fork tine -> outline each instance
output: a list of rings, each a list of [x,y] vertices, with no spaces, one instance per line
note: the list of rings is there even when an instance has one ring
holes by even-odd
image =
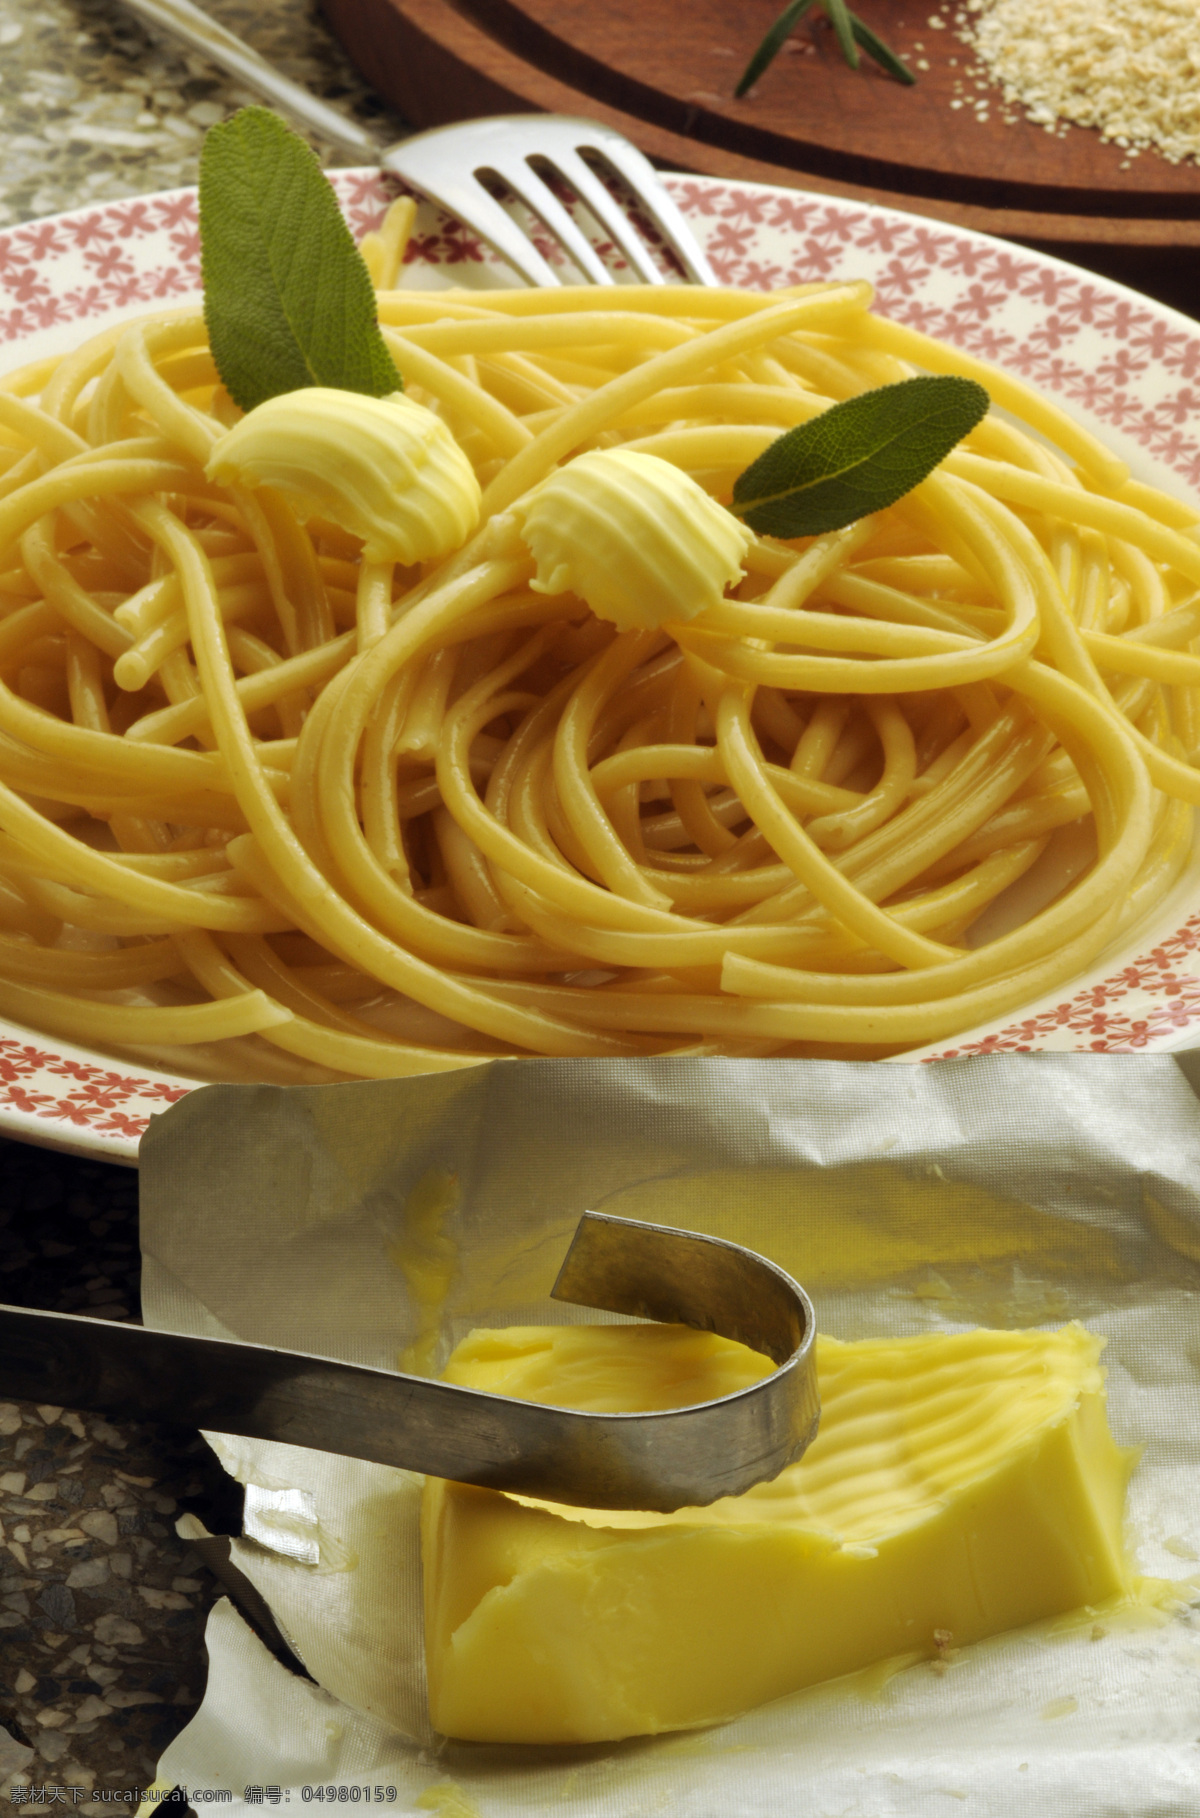
[[[720,282],[654,167],[636,147],[620,135],[590,122],[579,122],[575,141],[576,149],[593,151],[623,177],[641,206],[679,258],[693,282],[715,287]]]
[[[382,166],[397,175],[456,219],[466,223],[533,287],[558,287],[562,280],[497,201],[468,173],[461,175],[421,156],[422,146],[404,141],[386,151]]]
[[[596,286],[611,286],[615,281],[578,226],[550,189],[543,176],[523,157],[494,162],[492,167],[514,193],[545,225],[580,271]]]
[[[382,164],[473,229],[532,286],[556,286],[563,281],[512,218],[475,177],[477,171],[495,171],[553,233],[589,283],[610,284],[615,281],[535,167],[535,159],[558,168],[643,281],[656,284],[666,282],[625,211],[580,154],[590,154],[617,173],[629,187],[635,201],[696,283],[716,285],[718,280],[652,165],[633,145],[611,129],[585,119],[547,115],[513,115],[433,129],[388,149]]]
[[[598,223],[646,283],[663,284],[667,280],[653,259],[629,216],[576,151],[554,153],[553,161],[578,194]]]

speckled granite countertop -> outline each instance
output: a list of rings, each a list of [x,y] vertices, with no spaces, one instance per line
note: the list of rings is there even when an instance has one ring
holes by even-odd
[[[196,55],[151,36],[113,0],[0,0],[0,226],[94,202],[156,191],[194,182],[203,130],[255,97]],[[309,0],[205,0],[207,10],[288,74],[347,111],[386,143],[403,135],[404,123],[365,88]],[[349,161],[331,154],[331,164]]]
[[[115,1425],[96,1415],[5,1401],[0,1393],[0,1798],[31,1805],[21,1788],[58,1789],[82,1812],[112,1811],[113,1805],[90,1797],[149,1786],[159,1752],[186,1722],[202,1695],[205,1677],[204,1620],[219,1587],[174,1530],[179,1513],[192,1508],[221,1532],[238,1529],[240,1496],[195,1433],[156,1426]],[[0,1141],[0,1301],[118,1319],[138,1316],[137,1176],[133,1171]]]
[[[49,1804],[95,1813],[114,1811],[112,1797],[149,1785],[158,1756],[198,1704],[205,1680],[204,1620],[219,1587],[174,1530],[178,1514],[192,1508],[219,1532],[238,1529],[240,1496],[195,1434],[151,1426],[115,1425],[93,1415],[5,1401],[0,1384],[0,1801],[4,1810]],[[150,36],[112,0],[0,0],[0,227],[93,202],[194,183],[203,130],[254,98],[199,57]],[[138,1314],[137,1180],[131,1171],[0,1141],[0,1301],[126,1319]],[[294,77],[348,110],[387,143],[405,129],[362,85],[308,0],[206,0],[208,10]]]

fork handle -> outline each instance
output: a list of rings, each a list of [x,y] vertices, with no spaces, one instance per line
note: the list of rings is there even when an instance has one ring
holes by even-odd
[[[210,59],[263,97],[362,162],[378,164],[384,150],[366,130],[286,76],[232,32],[223,27],[190,0],[125,0],[125,4],[151,26],[159,28]]]

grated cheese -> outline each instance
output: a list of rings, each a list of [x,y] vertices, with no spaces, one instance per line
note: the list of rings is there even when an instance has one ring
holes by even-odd
[[[966,0],[964,36],[989,74],[1000,84],[1009,106],[1022,106],[1033,121],[1053,131],[1060,121],[1090,127],[1136,154],[1152,146],[1170,163],[1200,158],[1200,5],[1197,0]]]

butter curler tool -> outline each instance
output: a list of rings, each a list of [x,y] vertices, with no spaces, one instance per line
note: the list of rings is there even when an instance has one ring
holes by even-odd
[[[670,1511],[740,1493],[796,1461],[815,1435],[819,1418],[812,1305],[795,1280],[762,1256],[733,1242],[588,1211],[581,1219],[551,1294],[562,1301],[715,1331],[771,1358],[778,1368],[757,1384],[717,1400],[643,1414],[580,1412],[265,1346],[163,1332],[75,1315],[0,1306],[0,1394],[34,1402],[174,1423],[316,1449],[490,1488],[585,1507]]]

